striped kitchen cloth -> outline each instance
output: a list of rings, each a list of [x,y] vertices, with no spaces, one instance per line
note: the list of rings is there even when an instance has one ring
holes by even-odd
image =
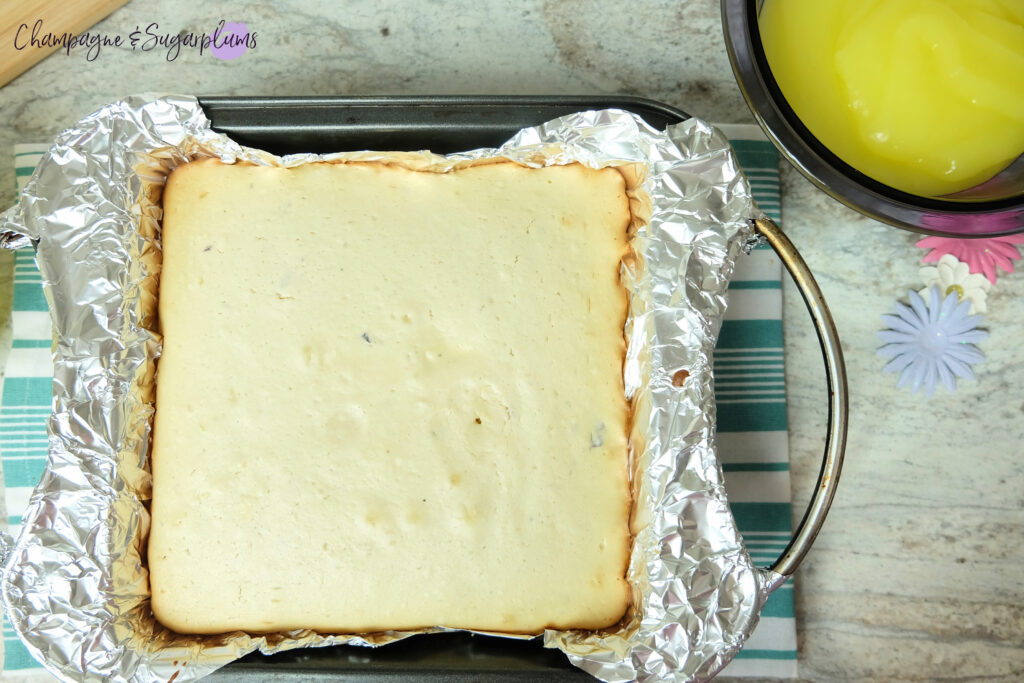
[[[722,326],[714,364],[718,410],[719,445],[732,509],[755,562],[768,565],[785,546],[791,529],[789,471],[782,336],[781,264],[770,249],[762,247],[740,258],[730,289],[730,304]],[[45,423],[50,410],[52,369],[50,319],[32,249],[21,249],[14,254],[14,285],[12,313],[13,341],[7,360],[0,405],[0,449],[9,532],[16,537],[30,495],[43,470],[48,447]],[[745,647],[721,675],[728,676],[797,677],[796,635],[792,581],[770,596],[759,625]],[[760,207],[778,221],[780,206],[777,154],[755,126],[724,127],[750,180]],[[4,619],[4,670],[11,672],[39,668]],[[48,146],[44,145],[18,145],[15,149],[16,178],[19,192]]]

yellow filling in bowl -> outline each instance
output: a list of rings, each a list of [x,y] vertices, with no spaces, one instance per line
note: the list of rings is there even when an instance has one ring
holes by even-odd
[[[958,192],[986,181],[1024,152],[1024,2],[1013,0],[767,0],[759,15],[760,34],[771,70],[791,108],[812,133],[837,156],[869,177],[902,191],[925,196],[938,196]]]

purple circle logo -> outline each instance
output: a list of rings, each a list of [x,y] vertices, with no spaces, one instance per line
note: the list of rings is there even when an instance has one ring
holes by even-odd
[[[239,22],[226,22],[222,20],[218,26],[211,35],[211,53],[220,60],[234,60],[246,52],[249,40],[249,32],[245,23]]]

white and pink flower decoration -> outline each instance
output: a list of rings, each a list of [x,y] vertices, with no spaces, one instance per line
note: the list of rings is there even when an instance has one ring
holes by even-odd
[[[925,298],[931,286],[937,286],[944,298],[954,292],[959,302],[971,301],[970,314],[987,313],[986,297],[992,286],[991,282],[983,275],[971,272],[969,266],[948,253],[943,255],[934,266],[924,266],[919,272],[924,286],[918,293]]]

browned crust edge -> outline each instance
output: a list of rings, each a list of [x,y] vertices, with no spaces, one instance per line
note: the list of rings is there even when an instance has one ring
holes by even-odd
[[[630,293],[622,279],[622,268],[636,268],[639,256],[633,245],[633,238],[639,228],[648,222],[650,213],[650,200],[640,188],[645,173],[641,164],[629,163],[591,170],[615,170],[621,178],[627,215],[625,224],[621,229],[626,233],[625,248],[618,262],[618,277],[622,302],[619,328],[623,329],[619,381],[622,390],[625,432],[627,437],[627,451],[625,455],[627,496],[623,518],[627,523],[625,547],[620,575],[624,596],[622,613],[611,620],[587,623],[581,621],[571,625],[549,622],[534,631],[498,631],[487,628],[458,627],[462,629],[508,635],[535,636],[548,629],[565,630],[606,631],[630,619],[635,605],[633,588],[627,577],[635,537],[631,531],[630,521],[635,513],[636,493],[634,484],[636,460],[635,456],[641,449],[633,435],[636,399],[625,399],[624,368],[627,357],[628,341],[624,327],[629,316]],[[509,159],[494,157],[442,169],[413,168],[405,158],[390,162],[375,160],[338,160],[318,163],[334,165],[340,163],[373,166],[381,165],[401,167],[414,172],[454,172],[478,166],[505,164],[528,168]],[[202,157],[174,168],[167,176],[162,196],[156,195],[161,206],[173,195],[189,168],[222,163],[216,158]],[[225,631],[196,629],[179,622],[164,611],[163,604],[151,593],[151,608],[157,621],[172,631],[200,635],[215,635]],[[389,630],[381,627],[365,630],[343,631],[306,626],[296,627],[337,634],[370,633]],[[157,449],[158,418],[154,410],[150,464],[152,469]],[[158,278],[155,288],[156,327],[159,331],[161,303]],[[291,628],[279,628],[272,630],[246,630],[245,633],[260,634],[277,633]],[[432,624],[418,627],[403,626],[401,630],[419,630],[436,627]],[[161,218],[158,233],[162,241],[166,212]],[[162,265],[162,248],[156,263],[157,272]],[[154,409],[156,405],[156,388],[154,388]],[[147,546],[153,545],[150,534]],[[563,165],[583,165],[578,162]],[[256,165],[241,161],[242,165]]]

